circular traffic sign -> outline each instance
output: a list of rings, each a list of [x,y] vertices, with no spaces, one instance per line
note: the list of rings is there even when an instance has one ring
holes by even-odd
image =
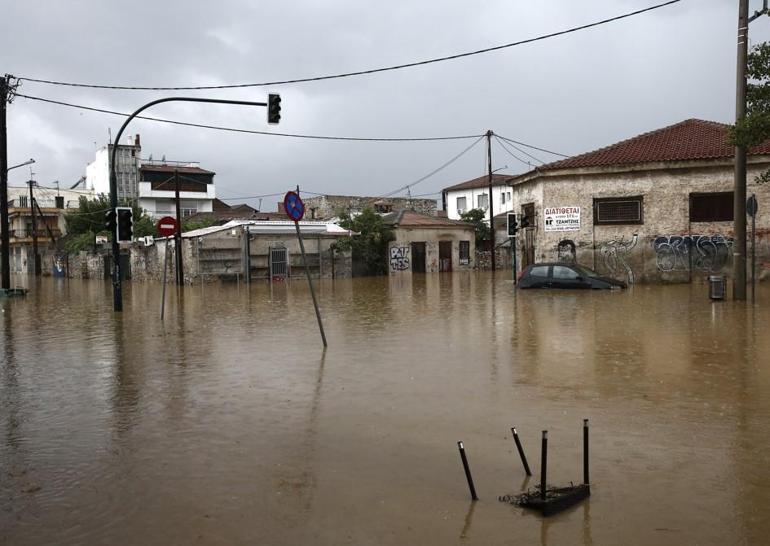
[[[754,217],[758,210],[758,203],[756,198],[753,194],[747,199],[746,208],[747,214],[752,217]]]
[[[284,208],[287,215],[290,219],[296,222],[300,221],[303,217],[305,212],[305,206],[298,193],[293,191],[290,191],[286,193],[284,200]]]
[[[175,234],[177,229],[177,220],[173,217],[167,216],[161,218],[156,225],[159,235],[163,237],[167,237]]]

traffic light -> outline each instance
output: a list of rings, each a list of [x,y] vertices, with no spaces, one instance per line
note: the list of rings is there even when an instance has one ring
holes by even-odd
[[[281,98],[279,94],[268,94],[267,116],[267,120],[268,124],[279,124],[281,117]]]
[[[105,212],[105,221],[104,225],[107,230],[114,236],[115,231],[116,221],[115,223],[116,214],[114,209],[111,209]]]
[[[509,237],[515,237],[517,233],[518,228],[518,224],[517,219],[515,213],[507,213],[507,231]]]
[[[117,242],[131,242],[133,234],[133,213],[131,207],[119,207],[115,210],[117,211]]]

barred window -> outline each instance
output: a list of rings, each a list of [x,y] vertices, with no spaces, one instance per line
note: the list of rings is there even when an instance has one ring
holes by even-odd
[[[470,245],[469,241],[459,241],[459,261],[461,265],[468,265],[470,262]]]
[[[598,198],[594,199],[594,225],[609,224],[643,224],[643,196],[632,196],[634,197],[610,198]]]
[[[696,222],[733,221],[733,192],[720,192],[718,193],[694,193],[690,194],[690,222]]]

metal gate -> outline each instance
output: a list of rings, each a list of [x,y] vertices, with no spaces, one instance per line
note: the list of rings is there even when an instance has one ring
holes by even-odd
[[[289,275],[288,266],[288,255],[287,248],[283,247],[270,247],[269,254],[269,262],[270,280],[283,280]]]

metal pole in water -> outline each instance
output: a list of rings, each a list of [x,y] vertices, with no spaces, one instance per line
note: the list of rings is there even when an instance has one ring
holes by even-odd
[[[542,433],[541,456],[541,468],[540,491],[541,499],[546,500],[546,487],[547,465],[547,453],[548,433],[545,429]]]
[[[470,491],[473,502],[478,500],[471,473],[465,452],[463,442],[458,440],[458,447],[460,454],[466,477]]]
[[[588,419],[584,419],[583,422],[583,483],[586,485],[590,484],[589,479],[589,432]]]
[[[167,272],[168,266],[167,267],[168,259],[168,237],[165,241],[164,256],[164,264],[162,282],[163,283],[162,290],[161,313],[161,320],[165,319],[164,318],[165,299],[166,291]]]
[[[527,476],[532,476],[531,471],[525,454],[519,438],[515,427],[510,428],[519,454]]]

